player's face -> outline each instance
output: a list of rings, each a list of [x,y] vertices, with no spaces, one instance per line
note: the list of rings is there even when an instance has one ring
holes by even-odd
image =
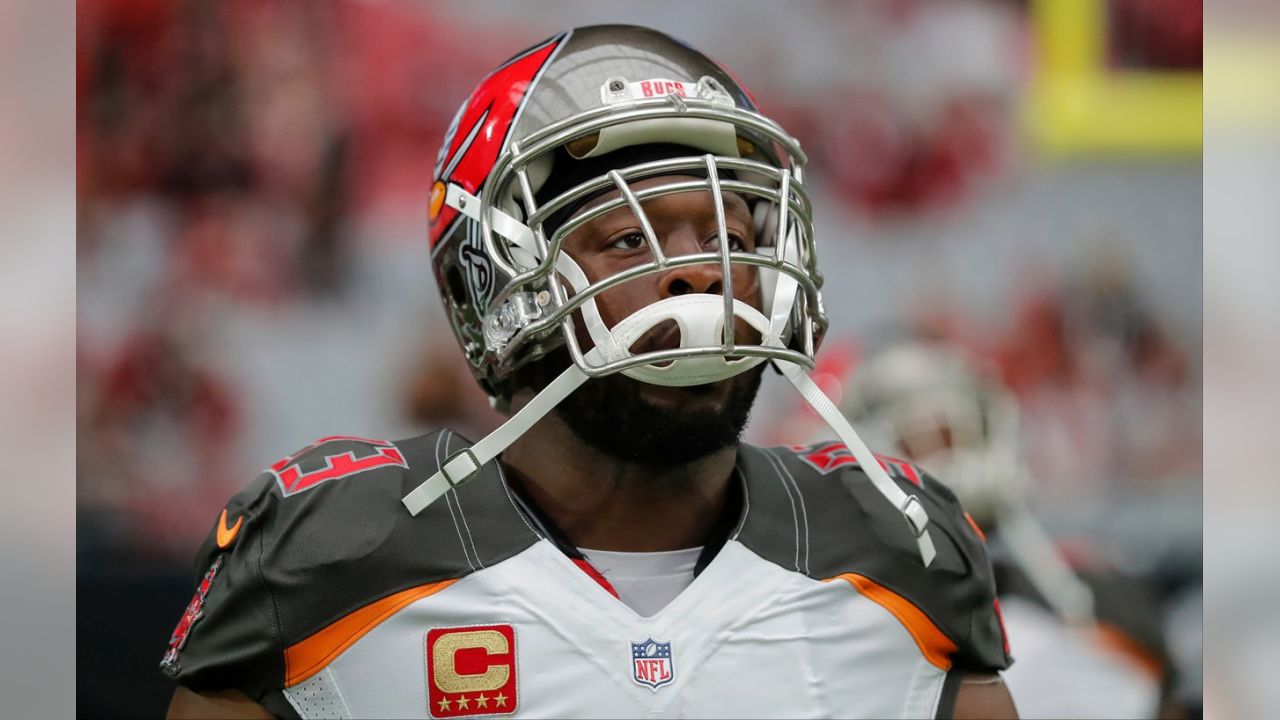
[[[760,380],[762,366],[718,383],[681,388],[650,385],[617,374],[588,383],[563,405],[562,415],[594,445],[658,461],[685,462],[735,442],[744,426]],[[586,224],[567,237],[562,247],[594,282],[653,259],[638,218],[627,208],[620,208]],[[668,258],[720,250],[716,206],[709,192],[700,190],[653,198],[642,203],[664,255]],[[726,280],[718,262],[669,269],[627,282],[598,295],[595,302],[608,328],[644,307],[670,297],[692,293],[722,294]],[[725,228],[731,251],[754,252],[756,240],[750,209],[740,195],[724,193]],[[758,274],[751,266],[734,265],[732,275],[733,296],[758,308],[762,304]],[[679,336],[675,323],[670,320],[646,332],[630,349],[636,353],[679,347]],[[736,338],[743,343],[759,343],[760,334],[740,319],[734,323]],[[683,179],[687,177],[659,177],[633,183],[634,190]],[[584,206],[583,211],[618,196],[617,192],[599,197]],[[579,318],[579,340],[585,348],[592,346]]]
[[[580,265],[592,283],[654,259],[638,218],[625,206],[587,223],[567,237],[562,248]],[[709,191],[699,190],[647,199],[642,205],[666,258],[699,253],[718,252],[720,242],[716,206]],[[596,304],[606,325],[610,327],[641,309],[663,299],[692,293],[723,294],[726,281],[719,262],[673,268],[631,280],[596,297]],[[733,193],[723,193],[726,234],[731,252],[755,252],[756,239],[750,209],[741,196]],[[633,354],[678,347],[680,338],[674,320],[652,328],[631,347]],[[754,266],[737,264],[732,269],[732,294],[738,299],[760,308],[760,287]],[[746,321],[736,320],[735,331],[738,342],[757,343],[761,337]],[[635,182],[631,187],[640,189],[690,178],[677,176],[663,176]],[[617,191],[600,196],[585,205],[579,213],[618,197]],[[577,323],[582,344],[589,348],[590,342],[581,322]]]

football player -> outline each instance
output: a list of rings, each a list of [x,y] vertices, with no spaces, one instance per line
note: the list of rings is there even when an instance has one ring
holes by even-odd
[[[1172,665],[1162,639],[1159,604],[1147,587],[1135,579],[1099,570],[1079,571],[1069,565],[1027,506],[1027,474],[1020,451],[1018,402],[993,371],[970,356],[937,342],[907,341],[887,345],[856,367],[848,383],[841,409],[871,443],[918,465],[945,481],[989,538],[1004,619],[1018,646],[1018,663],[1006,673],[1010,689],[1023,718],[1147,718],[1171,716],[1175,709],[1167,700],[1173,679]]]
[[[985,546],[948,490],[908,464],[879,463],[808,376],[825,327],[802,149],[725,69],[701,53],[657,31],[633,26],[594,26],[563,32],[516,55],[484,79],[456,115],[439,153],[429,205],[431,257],[447,315],[479,383],[509,420],[475,444],[447,429],[396,442],[341,436],[326,437],[276,463],[226,505],[198,556],[199,584],[160,665],[178,684],[170,716],[411,717],[1013,717],[1016,713],[999,674],[1010,662]],[[848,449],[758,448],[738,442],[765,366],[773,366],[832,424]]]

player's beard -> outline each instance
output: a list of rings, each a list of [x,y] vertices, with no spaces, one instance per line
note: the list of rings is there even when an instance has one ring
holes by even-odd
[[[658,468],[669,468],[691,462],[738,443],[746,424],[761,381],[764,365],[754,368],[724,381],[732,385],[723,403],[693,403],[677,412],[653,404],[644,398],[645,384],[620,374],[611,375],[589,381],[560,403],[555,411],[579,438],[595,449],[629,463]],[[692,397],[712,392],[712,385],[684,388]]]

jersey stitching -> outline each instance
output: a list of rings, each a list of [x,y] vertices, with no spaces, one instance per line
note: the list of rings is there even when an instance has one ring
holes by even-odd
[[[476,567],[467,548],[465,540],[462,535],[454,505],[454,500],[447,493],[445,496],[448,508],[451,515],[464,557],[471,570],[475,571]]]
[[[468,564],[471,570],[475,571],[476,568],[468,552],[466,542],[463,536],[453,504],[452,491],[448,491],[444,495],[460,544],[465,560]],[[438,467],[443,464],[443,460],[441,456],[441,443],[444,438],[444,432],[437,435],[435,451],[436,462]]]
[[[546,539],[551,540],[553,535],[543,522],[521,496],[515,495],[514,497],[515,501],[529,520],[536,525],[539,533]]]
[[[793,521],[795,528],[795,558],[794,562],[796,571],[801,573],[800,555],[801,543],[800,536],[801,530],[800,519],[795,500],[792,496],[792,491],[781,471],[778,465],[777,459],[771,454],[766,452],[765,454],[774,470],[777,477],[787,495],[792,511]]]
[[[504,472],[500,463],[496,465],[500,482],[507,497],[517,515],[531,532],[535,535],[543,535],[531,525],[529,519],[516,503],[516,501],[508,485]]]
[[[285,651],[283,621],[281,617],[278,603],[262,569],[262,559],[264,552],[265,532],[257,532],[258,554],[256,560],[256,568],[259,579],[271,603],[273,614],[275,636],[279,651],[284,667],[284,674],[280,684],[283,688],[285,678],[289,677],[288,656]]]
[[[329,680],[340,702],[345,713],[344,717],[351,718],[353,714],[350,708],[350,705],[346,698],[336,677],[333,672],[332,666],[325,668],[323,672],[328,675]]]
[[[469,543],[477,564],[483,569],[485,566],[476,547],[473,535],[471,531],[464,511],[461,504],[460,495],[455,491],[454,496],[454,500],[457,505],[459,515],[462,521],[462,525],[466,532]],[[454,433],[449,430],[444,430],[447,435],[445,442],[445,448],[446,456],[450,451],[450,446]]]
[[[743,507],[742,516],[737,527],[733,533],[731,539],[736,541],[739,537],[745,527],[750,510],[749,494],[750,492],[749,484],[746,479],[746,474],[739,468],[739,474],[741,478],[743,494]]]
[[[787,468],[781,457],[777,456],[776,451],[768,451],[774,458],[777,467],[781,469],[786,478],[794,488],[799,502],[800,515],[803,526],[803,545],[804,571],[806,575],[810,574],[809,561],[809,540],[810,532],[806,508],[803,498],[803,494],[794,476]]]

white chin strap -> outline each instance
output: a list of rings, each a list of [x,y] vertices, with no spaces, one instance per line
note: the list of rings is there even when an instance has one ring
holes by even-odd
[[[634,357],[628,348],[651,329],[669,320],[677,324],[680,348],[722,346],[726,303],[721,295],[691,294],[664,299],[645,307],[608,329],[603,323],[593,298],[582,305],[582,317],[596,346],[583,356],[588,366]],[[574,363],[505,423],[471,447],[463,449],[446,460],[436,473],[401,499],[414,517],[451,489],[465,484],[590,377]],[[916,496],[907,494],[895,483],[834,404],[797,364],[774,360],[774,364],[849,449],[874,486],[903,515],[926,566],[930,566],[937,552],[928,530],[929,516]],[[684,386],[711,383],[733,377],[759,364],[764,358],[747,357],[731,360],[722,356],[673,359],[664,366],[648,364],[620,371],[633,379],[657,385]],[[781,333],[795,297],[795,280],[785,276],[779,279],[769,316],[734,298],[732,305],[733,317],[743,320],[762,334],[761,345],[784,347]],[[517,247],[533,250],[527,227],[494,208],[494,229]],[[583,271],[567,254],[560,253],[555,268],[579,293],[589,285]],[[478,200],[450,186],[448,201],[476,219]],[[783,254],[790,256],[794,249],[786,247]]]
[[[855,457],[859,466],[879,491],[905,517],[910,531],[915,538],[925,566],[929,566],[936,555],[936,550],[927,527],[929,522],[927,512],[916,496],[905,493],[898,484],[893,481],[879,461],[857,434],[846,418],[801,367],[791,363],[775,362],[775,366],[792,384],[804,399],[830,427]]]

